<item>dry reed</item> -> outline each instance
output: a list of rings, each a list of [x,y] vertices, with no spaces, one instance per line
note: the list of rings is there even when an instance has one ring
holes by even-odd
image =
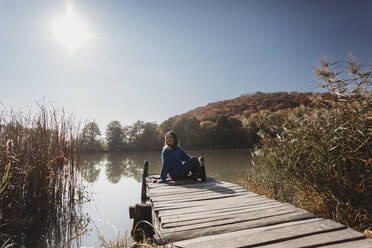
[[[0,196],[0,245],[7,241],[17,246],[34,247],[49,247],[70,246],[68,240],[85,228],[85,219],[80,214],[78,205],[84,201],[84,190],[80,187],[79,176],[76,172],[78,165],[76,152],[76,140],[78,129],[74,124],[72,117],[67,115],[63,110],[57,110],[41,104],[39,113],[35,114],[10,111],[4,111],[0,113],[0,180],[2,177]]]
[[[309,210],[319,216],[330,218],[361,231],[371,227],[372,223],[372,207],[371,203],[372,195],[372,130],[371,119],[372,113],[371,74],[372,66],[364,67],[356,64],[355,60],[351,58],[344,70],[334,71],[335,67],[339,69],[342,63],[330,63],[326,60],[321,61],[321,67],[317,69],[317,73],[323,81],[322,86],[326,88],[335,96],[334,101],[325,100],[320,98],[312,99],[318,103],[318,108],[312,109],[297,109],[302,114],[296,114],[296,111],[289,114],[286,121],[277,133],[277,137],[264,139],[262,147],[266,155],[255,157],[251,168],[245,181],[245,185],[249,190],[264,194],[274,198],[289,202],[298,206]],[[350,74],[346,75],[346,69]]]

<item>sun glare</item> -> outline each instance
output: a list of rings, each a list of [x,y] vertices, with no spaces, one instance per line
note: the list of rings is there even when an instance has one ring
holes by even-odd
[[[70,54],[74,53],[80,49],[85,46],[88,41],[94,38],[94,37],[89,31],[86,26],[79,17],[75,14],[71,4],[66,6],[66,11],[65,15],[55,19],[51,24],[51,28],[52,32],[56,39]]]

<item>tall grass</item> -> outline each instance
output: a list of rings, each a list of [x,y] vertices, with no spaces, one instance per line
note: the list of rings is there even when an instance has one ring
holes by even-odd
[[[0,202],[0,244],[8,240],[17,246],[34,247],[49,247],[70,246],[69,239],[80,232],[85,226],[84,218],[79,214],[79,203],[84,202],[84,192],[80,186],[78,174],[76,170],[78,166],[76,151],[77,136],[78,128],[74,126],[73,119],[62,110],[48,108],[44,105],[40,105],[40,110],[37,114],[6,111],[0,112],[0,177],[1,181]]]
[[[318,108],[312,109],[300,109],[301,114],[292,113],[288,115],[286,121],[277,132],[276,138],[267,138],[263,140],[263,148],[266,156],[256,156],[245,180],[246,187],[250,190],[264,194],[274,198],[292,203],[298,206],[309,210],[319,216],[330,218],[361,231],[372,226],[372,207],[371,203],[372,195],[372,125],[371,121],[372,115],[371,73],[372,65],[363,67],[352,58],[346,63],[329,63],[326,59],[322,60],[321,65],[317,70],[317,74],[322,80],[321,86],[327,88],[331,94],[335,96],[334,101],[325,100],[321,98],[312,99],[318,103]]]
[[[141,247],[146,248],[144,247],[153,248],[163,248],[163,246],[158,246],[150,237],[146,237],[145,233],[144,235],[143,233],[142,239],[138,241],[139,242],[133,240],[128,231],[122,236],[118,236],[115,240],[107,241],[102,234],[99,233],[99,237],[100,245],[103,248],[139,248]]]

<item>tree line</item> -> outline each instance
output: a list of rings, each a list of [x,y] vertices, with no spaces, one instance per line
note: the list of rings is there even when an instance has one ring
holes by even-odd
[[[275,127],[282,124],[286,113],[300,106],[314,108],[312,98],[321,97],[329,99],[333,96],[328,93],[311,93],[285,92],[267,93],[257,92],[253,94],[246,94],[233,99],[211,103],[203,107],[199,107],[183,114],[174,116],[163,122],[160,125],[154,122],[137,121],[131,125],[124,126],[118,121],[111,121],[107,126],[102,140],[100,130],[96,122],[90,122],[84,127],[80,136],[80,142],[82,150],[87,152],[106,151],[117,151],[158,150],[162,148],[164,134],[168,131],[172,130],[177,133],[181,141],[181,146],[187,149],[218,148],[251,148],[257,145],[264,134],[273,135]]]
[[[180,118],[172,117],[165,121],[159,125],[154,122],[137,121],[131,125],[124,126],[118,121],[111,121],[107,126],[104,134],[104,138],[100,138],[102,134],[96,122],[89,122],[83,129],[80,135],[79,141],[81,150],[87,152],[112,151],[140,151],[160,150],[164,142],[164,134],[170,130],[174,130],[180,138],[181,146],[187,149],[214,148],[250,148],[259,140],[259,136],[253,132],[252,125],[244,126],[241,120],[222,115],[213,119],[202,121],[195,117],[186,117]]]

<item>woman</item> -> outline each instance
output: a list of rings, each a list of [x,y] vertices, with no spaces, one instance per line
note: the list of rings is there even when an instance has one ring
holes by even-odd
[[[193,177],[193,178],[200,177],[200,162],[196,157],[192,157],[185,152],[178,144],[178,137],[174,131],[170,131],[165,134],[165,145],[162,151],[162,166],[159,183],[166,182],[167,177],[168,173],[172,179],[181,179],[190,176],[190,171]]]

